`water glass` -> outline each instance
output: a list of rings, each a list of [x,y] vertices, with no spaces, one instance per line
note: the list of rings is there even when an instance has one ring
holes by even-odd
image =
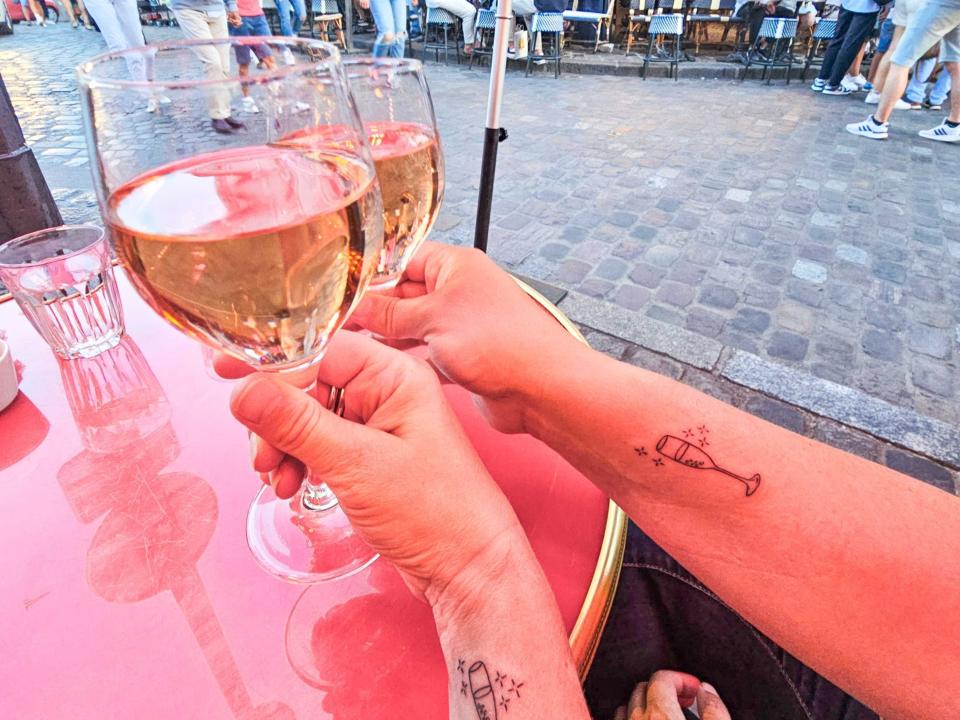
[[[89,358],[118,345],[124,332],[123,317],[108,245],[103,229],[92,224],[45,229],[0,244],[0,279],[8,288],[30,322],[55,352],[65,359]]]

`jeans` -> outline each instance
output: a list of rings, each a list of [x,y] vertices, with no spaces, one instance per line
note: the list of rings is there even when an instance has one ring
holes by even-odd
[[[371,0],[370,9],[373,16],[377,32],[376,40],[372,52],[373,57],[382,57],[386,56],[399,58],[403,58],[406,38],[406,17],[407,11],[406,0]],[[386,39],[389,35],[390,39]]]
[[[145,44],[136,0],[87,0],[86,8],[97,24],[109,50],[114,51],[143,46]],[[146,78],[142,57],[134,55],[126,55],[125,60],[131,79],[141,81]]]
[[[305,0],[275,0],[280,24],[280,34],[284,36],[296,36],[299,32],[301,28],[303,20],[306,16],[306,11]],[[291,27],[291,13],[293,16],[293,23]]]
[[[905,95],[910,102],[923,102],[926,96],[926,83],[937,62],[937,58],[930,58],[918,61],[913,75],[907,87]],[[949,72],[942,70],[929,94],[929,102],[934,105],[943,105],[951,88],[951,77]]]
[[[636,684],[662,668],[689,672],[714,686],[735,720],[880,720],[876,714],[772,643],[722,602],[631,522],[620,580],[611,612],[584,687],[592,717],[603,720],[613,717],[616,708],[626,702]]]
[[[873,31],[879,12],[855,13],[841,7],[837,21],[836,33],[826,49],[818,78],[826,81],[830,87],[839,85],[863,44]]]
[[[204,78],[209,81],[221,81],[207,87],[206,90],[210,119],[222,119],[230,116],[230,92],[225,82],[230,71],[229,44],[224,43],[220,45],[199,45],[191,48],[204,67]],[[201,39],[224,38],[228,36],[226,13],[211,13],[207,11],[183,8],[173,11],[185,37],[189,39]]]

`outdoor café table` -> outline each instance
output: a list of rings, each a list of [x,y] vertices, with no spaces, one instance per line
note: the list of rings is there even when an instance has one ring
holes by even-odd
[[[0,716],[12,720],[293,719],[446,718],[446,671],[429,610],[411,595],[385,559],[347,580],[304,587],[279,581],[259,568],[245,544],[245,518],[260,481],[250,468],[246,431],[228,413],[231,384],[210,376],[198,345],[154,315],[119,274],[128,335],[118,347],[91,360],[57,361],[12,301],[0,303],[0,328],[22,368],[21,393],[0,416]],[[556,594],[581,674],[585,675],[612,600],[625,536],[624,514],[557,455],[530,437],[502,435],[487,427],[465,391],[451,386],[446,392],[475,447],[512,502]],[[577,332],[548,302],[530,294],[573,333]]]

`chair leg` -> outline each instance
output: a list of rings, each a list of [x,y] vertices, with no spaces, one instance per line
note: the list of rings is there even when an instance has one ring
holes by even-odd
[[[342,49],[346,50],[345,38],[342,19],[338,19],[336,22],[336,34],[338,42]],[[411,52],[412,50],[412,42],[411,44]]]
[[[792,68],[792,40],[788,44],[786,52],[787,56],[786,85],[790,85],[790,76]]]
[[[647,51],[644,58],[641,75],[642,79],[645,80],[646,76],[647,68],[650,61],[654,42],[654,36],[649,34],[649,39]]]

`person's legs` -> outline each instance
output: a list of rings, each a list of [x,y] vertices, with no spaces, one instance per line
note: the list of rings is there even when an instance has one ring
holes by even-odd
[[[872,59],[867,78],[870,83],[873,84],[881,62],[888,52],[892,41],[894,26],[891,18],[888,17],[881,25],[875,54]]]
[[[891,115],[897,100],[901,97],[907,85],[909,70],[918,59],[937,42],[943,39],[942,58],[946,61],[953,62],[960,61],[960,0],[929,0],[918,11],[905,31],[897,48],[891,55],[890,66],[877,112],[873,118],[880,123],[886,123]]]
[[[394,57],[398,58],[402,58],[404,54],[406,38],[406,23],[407,13],[406,0],[391,0],[391,7],[396,37],[390,54]]]
[[[921,103],[925,99],[926,93],[926,83],[937,63],[937,59],[932,57],[919,60],[914,67],[913,74],[907,86],[905,93],[906,99],[913,103]],[[949,73],[942,73],[948,77]]]
[[[748,624],[631,522],[619,581],[612,608],[584,687],[592,718],[610,718],[639,681],[645,680],[658,669],[673,669],[690,673],[715,686],[733,718],[762,718],[766,720],[877,720],[877,715],[796,660]]]
[[[839,12],[835,34],[828,44],[824,54],[823,61],[819,71],[817,79],[825,82],[831,75],[834,65],[854,17],[854,13],[841,8]]]
[[[891,56],[896,49],[905,31],[905,26],[895,25],[889,48],[880,63],[874,80],[872,81],[874,86],[874,92],[881,93],[889,70]]]
[[[292,0],[293,10],[292,30],[291,34],[295,36],[299,35],[300,30],[307,17],[305,2],[304,0]]]
[[[859,51],[851,63],[847,71],[846,75],[853,77],[861,76],[861,70],[864,56],[866,51],[867,44],[865,40],[861,45]]]
[[[145,46],[145,41],[136,0],[113,0],[117,19],[124,38],[125,47],[130,48]],[[139,56],[125,56],[131,77],[142,80],[146,78],[144,67],[143,58]]]
[[[107,45],[109,51],[116,51],[126,49],[126,36],[117,14],[117,8],[113,0],[87,0],[87,8],[99,27],[104,40]],[[128,63],[128,71],[132,69]],[[142,79],[142,75],[135,78]]]
[[[79,27],[78,25],[71,0],[59,0],[60,5],[66,14],[73,28]]]
[[[372,14],[377,32],[376,39],[372,51],[374,57],[390,56],[396,36],[396,28],[391,0],[370,0],[370,10]]]
[[[832,70],[826,84],[831,87],[838,86],[846,74],[856,56],[860,51],[864,42],[869,36],[873,29],[877,15],[876,11],[871,13],[852,13],[853,17],[850,22],[850,27],[836,55]]]
[[[466,46],[471,46],[475,40],[475,30],[476,8],[467,0],[431,0],[429,7],[436,7],[444,9],[461,18],[463,27],[464,42]]]
[[[291,24],[291,16],[293,12],[292,0],[275,0],[276,9],[279,17],[279,23],[280,27],[279,32],[281,36],[290,36],[294,34]]]
[[[210,17],[205,12],[189,9],[177,9],[175,15],[185,37],[189,39],[210,39],[228,36],[226,17],[222,15]],[[205,79],[221,81],[226,79],[229,66],[229,45],[225,44],[220,49],[209,45],[195,46],[191,48],[203,65]],[[229,91],[224,87],[214,87],[208,93],[208,107],[211,120],[222,120],[230,116]]]
[[[29,0],[31,10],[38,24],[42,26],[46,26],[45,4],[40,0]]]
[[[947,99],[948,94],[951,92],[952,82],[952,77],[947,67],[945,67],[938,77],[934,85],[929,94],[929,104],[932,106],[942,106]]]

